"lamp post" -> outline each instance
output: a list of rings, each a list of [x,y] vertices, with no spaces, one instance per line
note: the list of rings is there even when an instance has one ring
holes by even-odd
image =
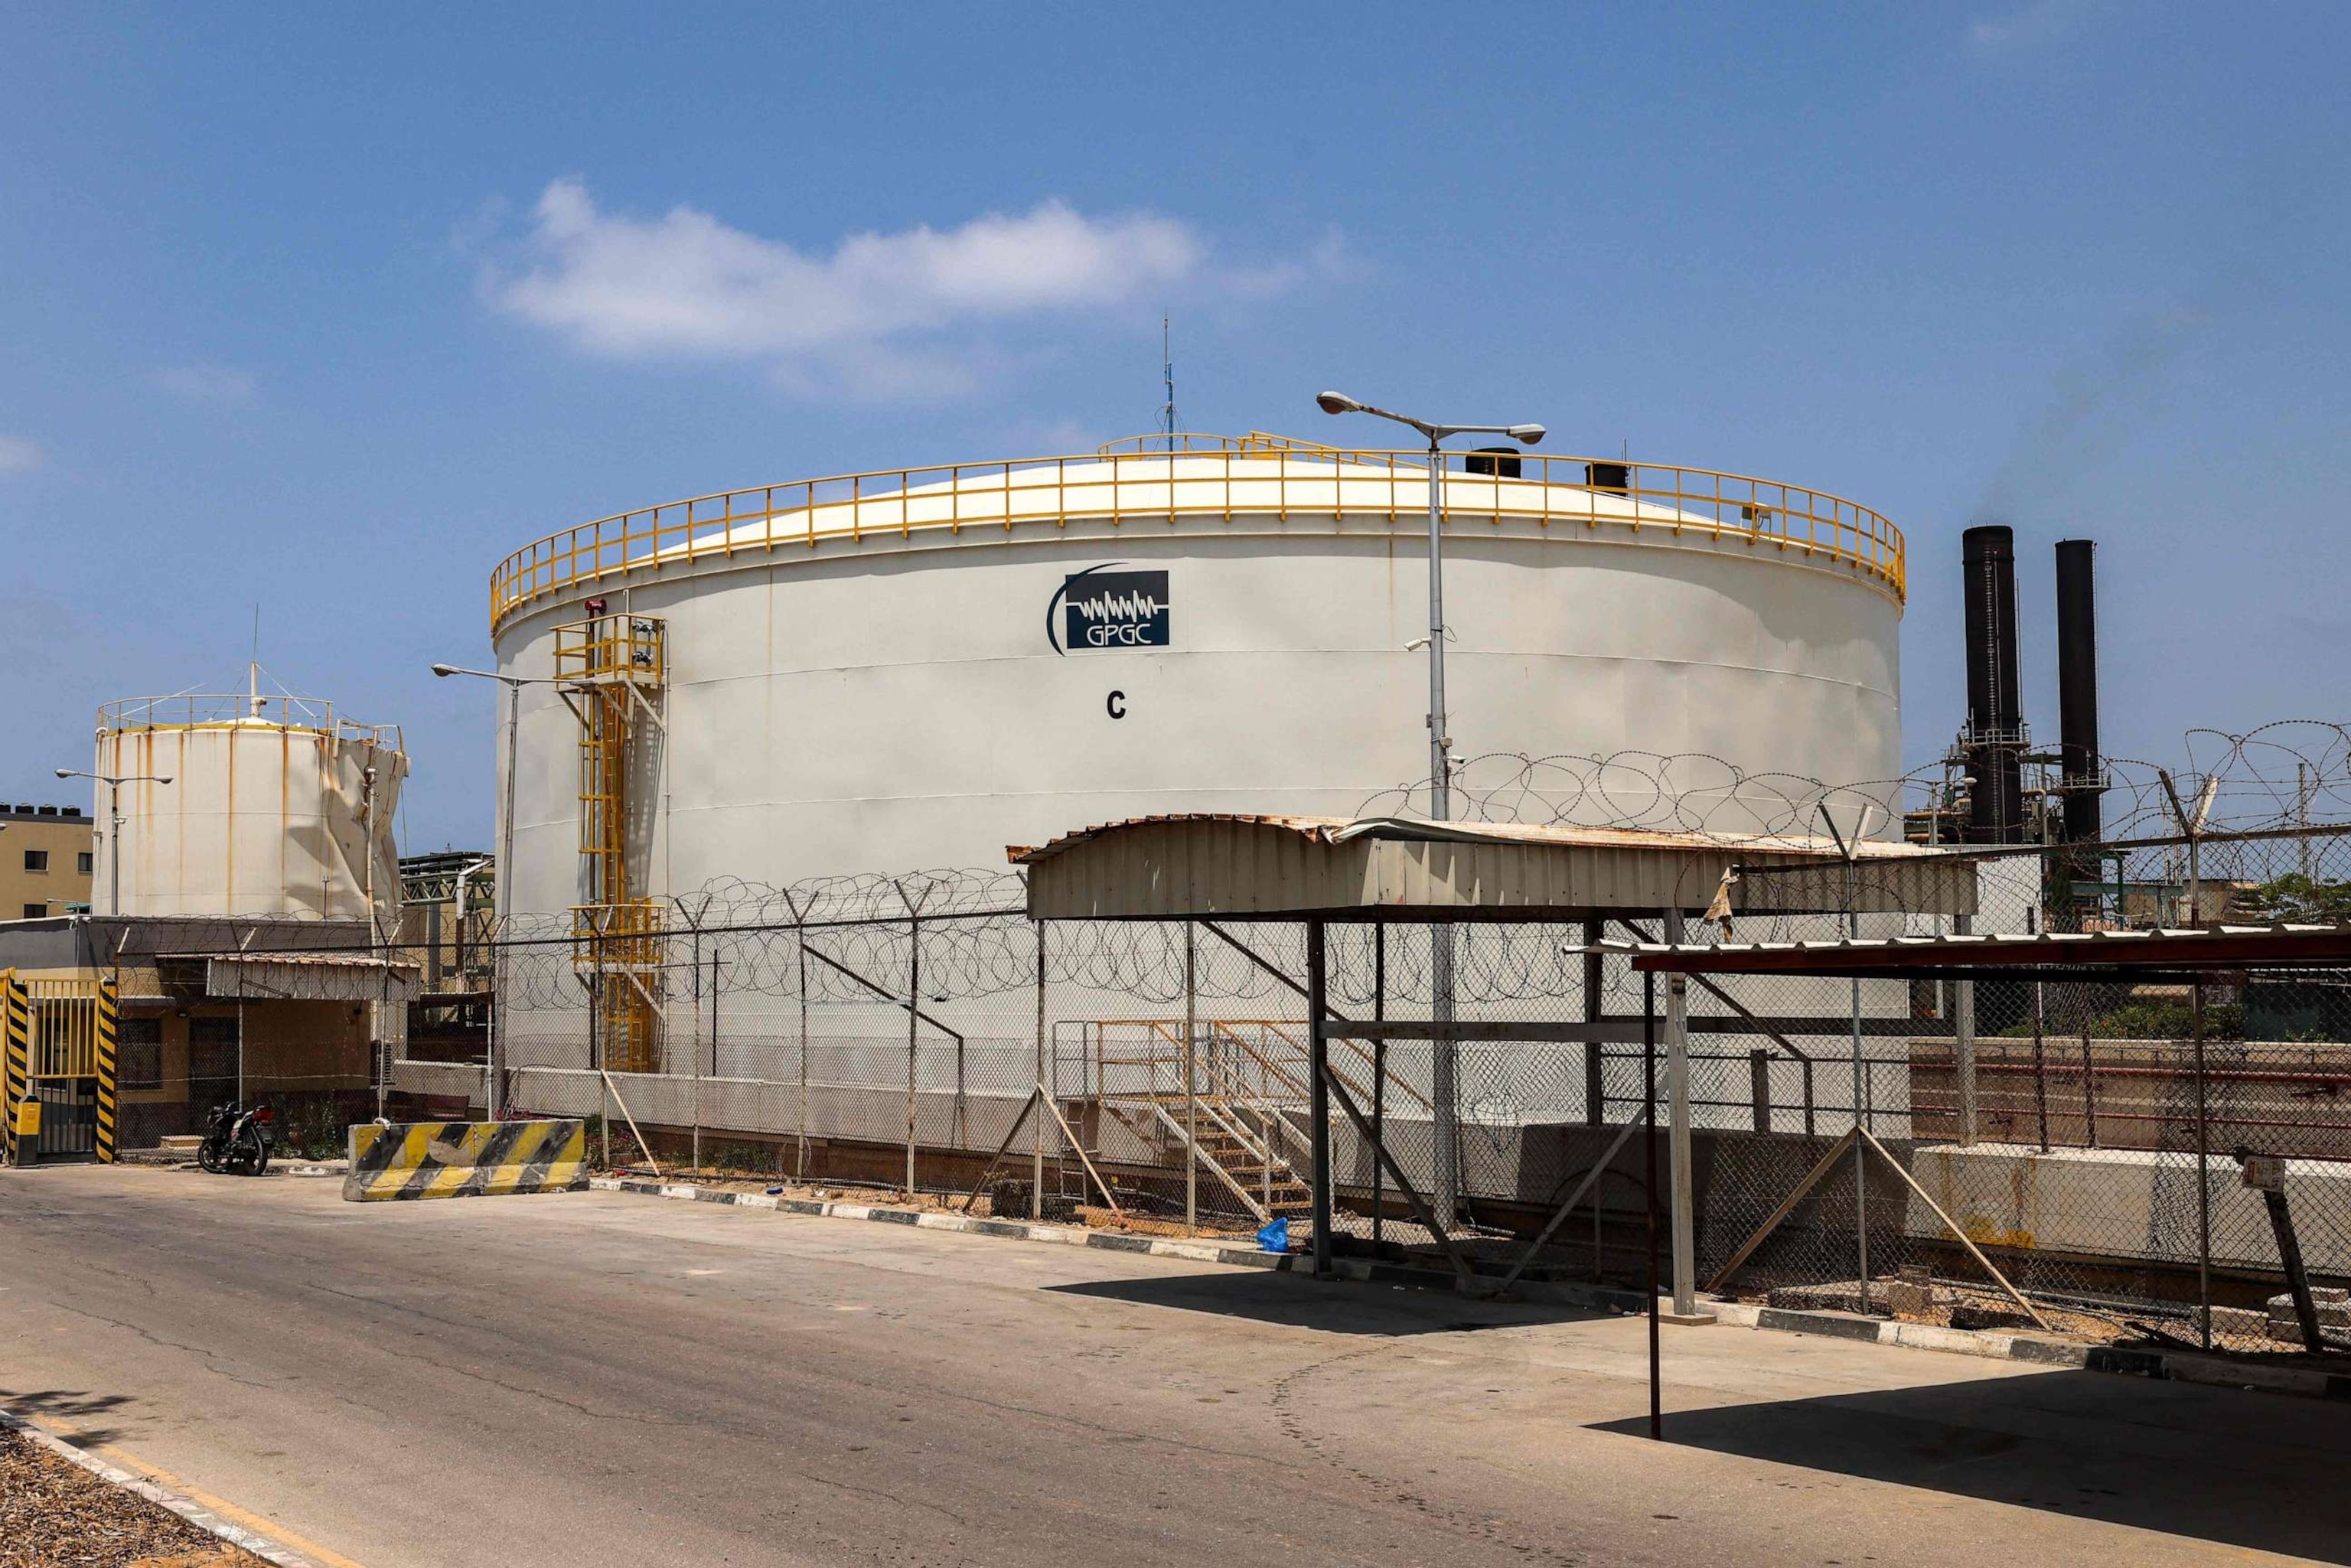
[[[517,747],[520,687],[530,684],[565,685],[559,678],[520,676],[437,663],[431,667],[435,677],[465,676],[494,681],[507,687],[507,765],[500,824],[500,843],[494,881],[493,994],[486,1050],[485,1102],[486,1118],[496,1121],[501,1114],[502,1092],[497,1054],[499,1021],[506,999],[502,985],[506,920],[509,914],[515,787],[518,760]]]
[[[1451,751],[1444,684],[1444,625],[1442,584],[1443,440],[1457,434],[1499,434],[1530,447],[1545,439],[1546,428],[1538,423],[1506,425],[1438,423],[1382,409],[1331,390],[1317,393],[1316,403],[1326,414],[1365,413],[1410,426],[1428,442],[1428,615],[1429,692],[1427,715],[1432,821],[1449,821]],[[1441,1223],[1450,1225],[1457,1212],[1459,1164],[1458,1147],[1458,1040],[1441,1038],[1433,1040],[1431,1074],[1436,1176],[1433,1207]],[[1431,926],[1432,1018],[1440,1030],[1452,1021],[1455,1009],[1454,950],[1450,926]]]
[[[109,802],[110,834],[109,844],[110,868],[110,914],[118,916],[121,914],[120,902],[120,831],[124,820],[120,810],[119,793],[121,784],[134,782],[152,782],[167,786],[173,781],[167,776],[112,776],[89,771],[57,768],[54,772],[59,779],[80,778],[107,785],[110,790]]]
[[[1429,455],[1428,511],[1429,582],[1429,708],[1426,717],[1429,738],[1433,821],[1450,819],[1450,755],[1444,687],[1444,630],[1442,599],[1442,535],[1443,440],[1455,434],[1499,434],[1528,446],[1541,443],[1547,432],[1540,423],[1508,425],[1437,423],[1381,409],[1330,390],[1318,394],[1315,401],[1325,413],[1362,413],[1413,427],[1427,440]]]

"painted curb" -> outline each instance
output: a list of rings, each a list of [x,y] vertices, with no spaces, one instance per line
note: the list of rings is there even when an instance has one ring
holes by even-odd
[[[1841,1313],[1773,1308],[1745,1302],[1701,1300],[1701,1309],[1721,1325],[1830,1337],[1947,1354],[2324,1399],[2351,1401],[2351,1374],[2301,1370],[2150,1349],[2087,1345],[2007,1330],[1971,1331]],[[1311,1265],[1303,1254],[1271,1254],[1239,1244],[1161,1239],[1062,1226],[854,1203],[794,1199],[639,1179],[594,1177],[590,1188],[788,1212],[1165,1257],[1310,1276]],[[1626,1315],[1646,1313],[1646,1301],[1639,1291],[1566,1283],[1520,1281],[1512,1292],[1515,1300]],[[1334,1276],[1353,1282],[1458,1292],[1459,1281],[1449,1272],[1344,1257],[1333,1260]]]
[[[721,1204],[806,1216],[850,1219],[1158,1256],[1259,1269],[1291,1271],[1301,1260],[1238,1245],[1153,1239],[1077,1228],[841,1201],[817,1201],[709,1188],[688,1184],[599,1176],[589,1182],[591,1190],[625,1192],[675,1200]]]
[[[283,1568],[320,1568],[315,1560],[218,1516],[185,1496],[130,1471],[115,1467],[11,1413],[0,1409],[0,1427],[17,1432],[42,1448],[110,1483],[148,1500],[214,1536]]]

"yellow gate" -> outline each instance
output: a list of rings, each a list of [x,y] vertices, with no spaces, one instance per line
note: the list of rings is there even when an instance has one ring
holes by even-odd
[[[117,1054],[119,1008],[116,982],[103,977],[25,977],[10,971],[0,974],[0,1050],[5,1052],[5,1073],[0,1073],[0,1130],[8,1164],[22,1166],[47,1158],[90,1156],[110,1164],[117,1154]]]

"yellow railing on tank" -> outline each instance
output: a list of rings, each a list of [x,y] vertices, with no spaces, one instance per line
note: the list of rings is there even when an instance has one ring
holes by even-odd
[[[1259,433],[1239,438],[1181,434],[1133,438],[1092,454],[937,465],[834,476],[698,497],[587,522],[540,539],[503,560],[491,575],[492,629],[530,602],[644,569],[925,530],[1143,521],[1305,515],[1414,527],[1426,519],[1429,477],[1426,452],[1320,447]],[[1619,459],[1448,452],[1441,499],[1453,524],[1521,522],[1736,540],[1844,566],[1900,603],[1906,592],[1905,545],[1901,532],[1877,512],[1826,492],[1750,476]]]

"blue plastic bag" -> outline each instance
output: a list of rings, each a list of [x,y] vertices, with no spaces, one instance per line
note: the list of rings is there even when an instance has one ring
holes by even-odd
[[[1287,1253],[1290,1243],[1288,1217],[1280,1217],[1270,1221],[1257,1232],[1256,1239],[1262,1250],[1276,1253]]]

